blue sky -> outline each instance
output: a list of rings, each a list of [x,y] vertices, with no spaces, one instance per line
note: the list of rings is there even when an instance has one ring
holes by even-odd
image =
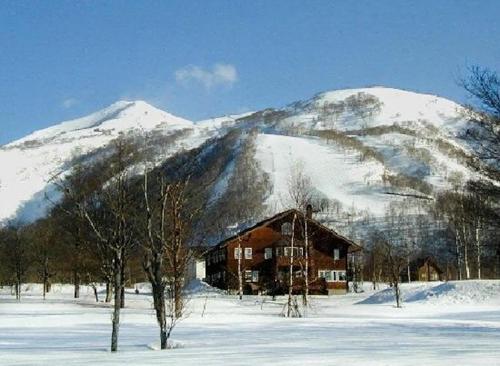
[[[382,85],[438,94],[462,102],[466,95],[455,83],[467,66],[476,64],[500,71],[500,1],[314,1],[236,1],[52,1],[2,1],[0,8],[0,145],[54,123],[88,114],[121,99],[143,99],[174,114],[194,120],[234,112],[281,106],[324,90],[373,85]]]

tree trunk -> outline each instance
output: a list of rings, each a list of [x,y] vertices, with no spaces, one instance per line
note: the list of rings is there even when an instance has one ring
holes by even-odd
[[[43,287],[43,297],[44,301],[46,298],[46,294],[50,291],[49,278],[50,280],[49,262],[49,258],[45,252],[45,255],[43,259],[42,277]]]
[[[289,271],[288,301],[287,308],[287,317],[290,317],[292,314],[292,306],[293,306],[292,302],[293,280],[293,276],[294,254],[294,242],[295,224],[295,220],[296,218],[295,213],[292,221],[291,238],[291,247]]]
[[[394,285],[395,287],[395,292],[396,302],[397,308],[400,308],[400,290],[398,281],[395,281]]]
[[[80,277],[79,273],[77,269],[76,268],[73,272],[74,293],[74,298],[79,298],[80,296]]]
[[[496,277],[497,279],[500,278],[500,246],[497,250],[496,257]]]
[[[168,339],[166,326],[162,327],[160,327],[160,348],[163,350],[167,349],[168,345]]]
[[[120,299],[120,308],[125,308],[125,288],[123,284],[122,285],[122,286],[120,290],[121,294]]]
[[[154,305],[156,314],[157,321],[159,325],[160,329],[160,347],[162,350],[167,348],[167,335],[166,314],[165,293],[165,289],[163,285],[159,284],[159,285],[152,285]]]
[[[90,285],[92,286],[96,302],[99,302],[98,292],[97,290],[97,286],[94,284]]]
[[[242,257],[243,255],[241,245],[241,238],[238,238],[238,253],[239,251],[238,258],[238,283],[239,299],[242,300],[243,290],[242,268]]]
[[[411,283],[411,278],[410,263],[410,259],[408,255],[407,260],[407,269],[408,283]]]
[[[456,231],[455,234],[456,255],[457,262],[458,280],[462,280],[462,270],[461,261],[460,246],[460,242],[458,234],[458,231]]]
[[[375,259],[373,253],[372,254],[372,273],[372,283],[373,289],[375,292],[376,288],[376,272]]]
[[[107,303],[111,302],[112,294],[112,288],[108,279],[106,282],[106,295],[105,302]]]
[[[475,233],[477,252],[477,275],[478,279],[481,279],[481,253],[480,232],[480,226],[479,223],[477,227],[476,228]]]
[[[469,280],[470,278],[470,270],[468,254],[468,247],[466,243],[464,241],[464,262],[465,268],[466,280]]]
[[[306,216],[304,225],[305,227],[305,279],[305,288],[304,305],[306,306],[308,305],[309,287],[309,253],[308,232],[308,227],[307,218]]]
[[[174,314],[176,319],[178,319],[182,317],[183,304],[182,303],[182,280],[179,278],[177,278],[174,284]],[[178,274],[175,275],[178,276]]]
[[[112,320],[111,352],[116,352],[118,349],[118,340],[120,320],[120,313],[122,301],[122,276],[121,267],[122,269],[121,261],[121,257],[118,253],[115,257],[115,262],[114,281],[113,285],[114,289],[114,306]]]
[[[120,302],[120,306],[121,308],[125,308],[125,262],[122,258],[122,262],[123,260],[120,270],[120,274],[121,278],[120,281],[121,285],[120,292],[121,290]]]
[[[15,286],[16,300],[20,301],[21,299],[21,283],[17,278]]]

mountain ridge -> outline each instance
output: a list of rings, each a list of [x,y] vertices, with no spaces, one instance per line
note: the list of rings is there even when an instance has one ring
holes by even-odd
[[[293,164],[302,162],[318,196],[324,199],[339,199],[344,207],[351,206],[380,215],[391,200],[383,193],[388,190],[428,193],[434,189],[448,189],[451,174],[464,181],[477,174],[467,165],[472,152],[461,134],[466,124],[459,104],[438,96],[378,86],[321,92],[309,99],[292,103],[282,108],[273,108],[193,122],[173,115],[141,101],[119,101],[90,115],[57,124],[0,147],[0,164],[7,167],[0,174],[0,202],[0,222],[15,218],[32,220],[43,215],[46,205],[41,199],[46,193],[49,177],[56,173],[68,174],[71,159],[101,148],[120,135],[138,136],[149,132],[169,139],[167,145],[161,138],[156,143],[158,163],[175,154],[194,149],[210,139],[220,139],[231,131],[253,131],[251,157],[255,162],[256,169],[269,178],[269,191],[263,202],[269,212],[282,209],[287,176]],[[233,166],[226,166],[218,186],[223,187],[235,172]],[[36,214],[23,213],[22,207],[32,207],[34,202],[40,206]],[[233,148],[235,160],[240,152]],[[217,192],[219,198],[225,194],[223,190]],[[336,169],[343,174],[332,174]]]

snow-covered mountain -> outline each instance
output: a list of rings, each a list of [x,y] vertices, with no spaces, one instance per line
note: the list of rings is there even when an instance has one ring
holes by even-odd
[[[352,207],[379,215],[383,213],[388,202],[396,198],[386,195],[388,191],[430,194],[434,190],[446,189],[457,181],[463,182],[477,175],[469,166],[474,154],[461,137],[466,123],[461,106],[449,100],[435,96],[382,87],[334,91],[322,93],[307,101],[294,103],[279,111],[270,111],[269,115],[276,114],[277,118],[264,131],[257,139],[257,156],[263,168],[271,177],[273,189],[269,201],[279,201],[280,192],[286,191],[289,172],[298,161],[314,186],[325,197],[338,200],[346,207]]]
[[[224,197],[234,175],[239,174],[238,166],[245,150],[247,163],[249,151],[254,162],[254,166],[266,183],[265,193],[261,200],[267,211],[277,211],[285,204],[290,172],[298,166],[310,179],[317,197],[336,201],[342,207],[379,215],[383,213],[387,204],[399,196],[385,194],[389,191],[418,193],[427,195],[473,177],[476,173],[469,166],[474,157],[466,142],[460,136],[466,122],[461,118],[462,108],[452,101],[435,96],[381,87],[324,92],[308,100],[293,103],[283,108],[266,110],[193,122],[172,115],[141,101],[128,102],[121,101],[86,117],[61,123],[0,147],[0,222],[15,218],[30,221],[44,214],[47,207],[46,196],[55,194],[49,180],[56,174],[67,174],[75,158],[101,149],[118,136],[150,133],[156,136],[172,136],[167,148],[162,148],[158,160],[164,160],[176,152],[198,148],[210,138],[214,145],[236,131],[240,133],[239,142],[229,147],[231,152],[214,187],[214,202]]]
[[[168,135],[180,130],[193,131],[193,123],[160,110],[142,101],[129,102],[125,101],[119,101],[104,109],[85,117],[65,122],[33,133],[19,140],[10,143],[0,148],[0,164],[2,168],[0,174],[0,221],[15,218],[30,221],[44,214],[48,203],[45,195],[53,193],[50,184],[51,179],[58,174],[64,174],[71,169],[72,160],[103,147],[121,134],[130,134],[148,132],[155,132]]]

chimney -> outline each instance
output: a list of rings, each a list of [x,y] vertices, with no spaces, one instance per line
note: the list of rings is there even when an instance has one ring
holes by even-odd
[[[308,204],[306,207],[306,218],[311,219],[312,219],[313,208],[311,204]]]

